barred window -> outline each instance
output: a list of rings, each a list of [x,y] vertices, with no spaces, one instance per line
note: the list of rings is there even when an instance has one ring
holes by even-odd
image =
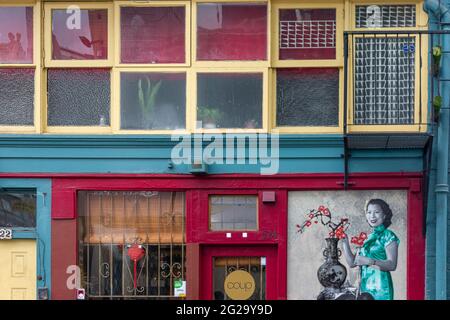
[[[359,5],[356,8],[356,18],[355,22],[356,28],[386,28],[409,27],[416,27],[416,5]]]
[[[130,299],[145,298],[149,299],[174,298],[174,281],[185,279],[185,194],[180,192],[168,192],[147,191],[143,192],[79,192],[79,255],[78,259],[82,272],[82,285],[86,290],[86,294],[89,299]]]
[[[354,86],[355,124],[412,124],[414,120],[415,78],[415,37],[385,37],[381,38],[369,37],[362,38],[358,37],[355,41],[355,65]]]

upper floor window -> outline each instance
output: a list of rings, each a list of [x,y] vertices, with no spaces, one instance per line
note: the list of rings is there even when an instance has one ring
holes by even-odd
[[[280,37],[279,54],[280,60],[327,59],[336,59],[336,9],[280,9],[279,14],[279,33]]]
[[[190,16],[187,11],[190,9],[190,3],[185,1],[180,1],[163,3],[148,3],[142,4],[123,1],[118,3],[120,19],[120,63],[127,64],[187,64],[190,56],[189,44],[190,26]]]
[[[33,7],[0,7],[0,64],[33,64],[33,59]]]
[[[83,9],[78,12],[65,9],[53,9],[51,17],[52,29],[52,60],[106,60],[108,57],[108,9]]]
[[[47,67],[88,67],[93,66],[97,67],[110,66],[112,63],[111,46],[112,48],[112,27],[113,23],[112,16],[112,5],[105,3],[83,3],[45,3],[45,16],[50,18],[45,19],[45,61]]]
[[[416,4],[404,4],[392,5],[388,4],[378,5],[375,4],[371,5],[356,5],[355,10],[355,28],[388,28],[411,27],[416,27]]]
[[[419,61],[426,61],[422,57],[427,53],[428,41],[427,35],[421,35],[414,31],[419,29],[424,19],[424,15],[419,3],[383,3],[375,2],[354,3],[354,13],[352,25],[360,33],[350,34],[348,38],[351,76],[353,80],[350,96],[349,128],[350,131],[366,130],[364,126],[373,125],[389,125],[390,130],[394,130],[394,126],[418,126],[420,131],[420,126],[425,120],[421,105],[426,106],[427,92],[421,89],[424,81],[427,77],[426,72]],[[398,33],[391,31],[396,29]]]
[[[267,60],[268,43],[267,38],[267,24],[268,20],[266,3],[197,3],[197,38],[196,57],[198,61],[234,61],[232,60],[244,61]]]
[[[32,6],[19,6],[13,3],[5,2],[7,3],[0,3],[0,131],[11,132],[31,132],[35,131],[35,119],[38,118],[40,109],[40,72],[36,72],[40,63],[38,58],[40,49],[38,39],[40,38],[34,33],[39,32],[40,20],[40,12]]]

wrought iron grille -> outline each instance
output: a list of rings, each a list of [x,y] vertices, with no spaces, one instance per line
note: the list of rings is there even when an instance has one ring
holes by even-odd
[[[370,6],[366,5],[361,6],[356,6],[356,19],[355,23],[357,28],[365,28],[376,27],[385,28],[408,27],[416,27],[416,5],[375,5]]]
[[[336,20],[311,20],[309,21],[280,21],[280,49],[294,49],[317,48],[336,48]]]
[[[174,280],[185,280],[185,228],[184,193],[176,192],[79,192],[79,265],[82,270],[82,285],[86,290],[86,294],[89,299],[174,299]]]
[[[415,65],[416,39],[410,36],[398,36],[394,37],[386,35],[382,37],[354,37],[354,124],[414,124],[415,89],[416,75]]]

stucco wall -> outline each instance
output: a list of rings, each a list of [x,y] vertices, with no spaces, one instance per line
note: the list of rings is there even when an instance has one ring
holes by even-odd
[[[288,222],[288,299],[297,299],[306,300],[315,299],[322,289],[317,277],[317,270],[324,261],[322,253],[325,247],[325,239],[328,235],[329,231],[326,227],[319,224],[313,224],[302,233],[298,233],[296,225],[304,222],[310,209],[316,209],[321,205],[328,207],[334,218],[348,217],[351,224],[347,232],[350,237],[357,235],[361,232],[365,232],[369,234],[371,230],[365,219],[364,206],[366,201],[373,198],[381,198],[389,204],[393,213],[392,224],[390,228],[400,239],[398,262],[398,267],[392,274],[394,286],[394,299],[399,300],[406,299],[407,227],[407,192],[399,190],[391,190],[387,191],[331,191],[289,192]],[[349,270],[343,256],[341,261],[346,267],[349,274],[347,278],[353,286],[356,280],[357,268]],[[340,243],[338,248],[342,248]]]

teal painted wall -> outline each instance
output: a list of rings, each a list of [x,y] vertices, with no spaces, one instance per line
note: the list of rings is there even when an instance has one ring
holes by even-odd
[[[41,136],[32,136],[0,135],[0,172],[19,173],[137,173],[189,174],[191,166],[183,164],[169,168],[168,164],[171,157],[171,150],[177,143],[170,141],[170,136]],[[344,162],[343,158],[344,148],[342,136],[299,136],[288,135],[280,137],[280,156],[279,173],[341,173],[344,169]],[[354,173],[359,172],[422,172],[422,150],[418,149],[398,150],[351,150],[351,156],[349,162],[349,171]],[[268,165],[254,164],[249,164],[248,157],[242,160],[247,164],[213,164],[208,167],[208,173],[260,173],[261,168]]]

